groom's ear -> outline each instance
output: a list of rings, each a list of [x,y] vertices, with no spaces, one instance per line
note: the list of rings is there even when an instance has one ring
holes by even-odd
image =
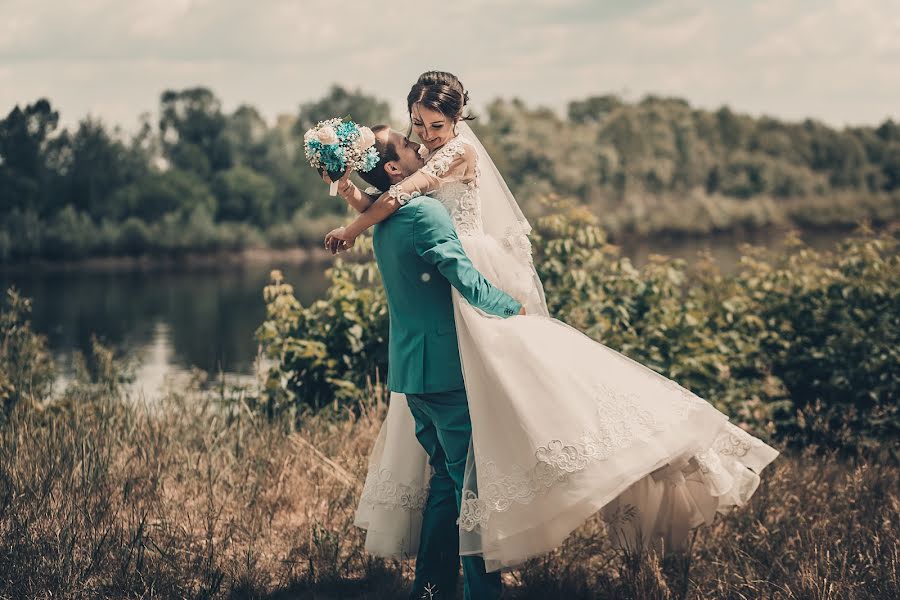
[[[394,176],[402,174],[398,164],[394,161],[389,161],[385,163],[384,168],[386,172],[389,176]]]

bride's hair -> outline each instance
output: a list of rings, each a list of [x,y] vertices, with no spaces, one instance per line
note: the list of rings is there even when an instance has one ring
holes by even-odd
[[[457,77],[451,73],[440,71],[428,71],[421,75],[411,89],[407,97],[408,109],[410,113],[414,104],[419,103],[427,108],[440,112],[455,122],[459,120],[471,120],[475,117],[462,115],[470,97],[463,85]]]

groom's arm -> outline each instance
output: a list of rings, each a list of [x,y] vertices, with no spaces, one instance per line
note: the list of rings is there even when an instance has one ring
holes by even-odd
[[[425,260],[436,267],[439,271],[460,293],[471,305],[496,316],[507,317],[519,314],[523,306],[503,291],[493,285],[476,269],[467,256],[460,242],[449,215],[442,205],[433,201],[424,201],[416,207],[417,213],[415,218],[414,241],[417,253]]]

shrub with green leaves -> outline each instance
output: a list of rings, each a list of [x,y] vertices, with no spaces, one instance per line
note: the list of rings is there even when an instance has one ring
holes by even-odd
[[[21,296],[15,288],[9,288],[0,307],[0,422],[19,402],[40,400],[46,395],[53,381],[54,373],[53,359],[48,351],[46,338],[34,332],[31,328],[28,318],[31,311],[31,301]]]
[[[815,252],[794,239],[791,251],[771,259],[761,248],[744,247],[739,271],[724,276],[708,256],[689,266],[685,260],[655,256],[639,270],[609,242],[597,218],[589,210],[551,199],[551,214],[536,221],[533,236],[536,266],[543,281],[551,314],[614,349],[693,390],[758,435],[844,447],[870,445],[896,437],[900,423],[896,401],[900,383],[900,265],[896,238],[862,229],[831,252]],[[276,362],[268,377],[267,411],[356,402],[368,382],[386,373],[387,307],[374,262],[350,263],[338,260],[330,273],[332,283],[326,298],[304,308],[278,273],[265,291],[269,316],[257,332],[269,358]],[[357,251],[366,257],[372,246]]]
[[[267,374],[265,409],[271,415],[287,410],[300,414],[304,408],[318,409],[328,405],[339,405],[360,401],[369,385],[386,376],[388,325],[388,307],[375,262],[348,262],[338,258],[328,273],[331,283],[325,298],[304,307],[294,296],[293,287],[285,282],[279,271],[273,271],[271,284],[265,287],[264,295],[267,306],[267,317],[256,333],[267,358],[275,362]],[[368,239],[357,242],[364,249],[356,250],[362,254],[372,250]]]

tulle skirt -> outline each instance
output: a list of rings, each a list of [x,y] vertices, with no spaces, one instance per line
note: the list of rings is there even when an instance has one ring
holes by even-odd
[[[726,415],[681,386],[561,322],[541,314],[542,299],[530,272],[516,255],[488,236],[468,236],[460,238],[471,261],[488,279],[524,303],[530,315],[503,319],[480,312],[452,290],[460,353],[472,424],[472,438],[466,468],[459,521],[460,554],[482,554],[489,571],[510,567],[551,550],[594,513],[602,512],[614,543],[632,548],[652,546],[664,551],[682,548],[691,530],[712,522],[715,515],[743,505],[758,488],[760,471],[779,454],[774,449],[730,423]],[[388,413],[370,457],[369,470],[354,522],[367,530],[366,549],[377,556],[413,556],[417,551],[430,468],[427,455],[415,437],[413,420],[403,394],[391,394]]]

